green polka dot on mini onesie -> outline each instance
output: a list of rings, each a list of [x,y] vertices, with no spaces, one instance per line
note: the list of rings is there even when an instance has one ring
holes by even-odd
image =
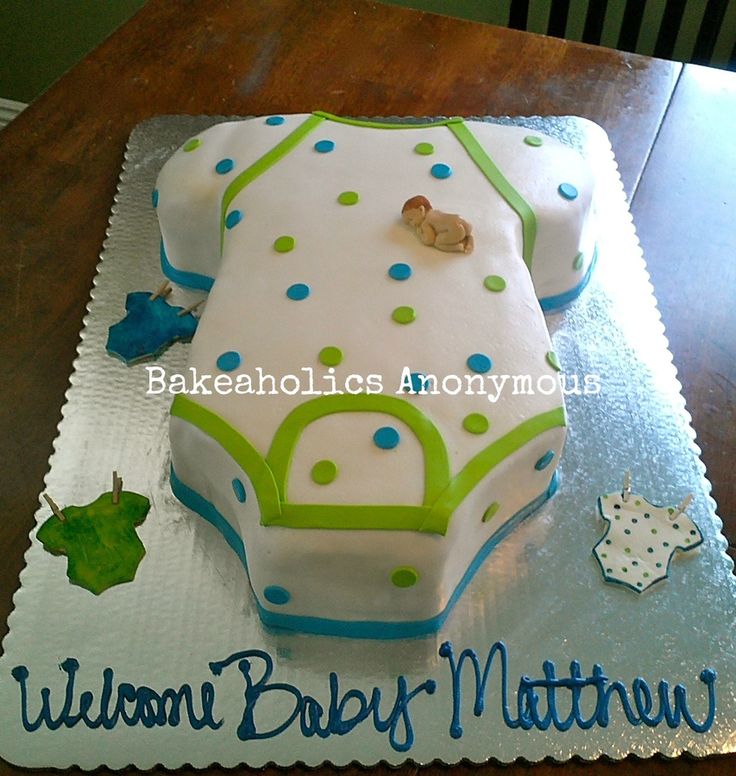
[[[411,306],[401,306],[394,309],[392,313],[392,319],[397,323],[405,325],[413,322],[416,318],[416,312]]]
[[[584,254],[580,251],[574,258],[572,266],[575,271],[582,269],[584,258]]]
[[[323,459],[314,464],[311,471],[311,477],[314,482],[318,484],[325,485],[330,484],[336,477],[338,472],[337,465],[332,461],[327,459]]]
[[[532,147],[538,147],[543,144],[543,140],[539,136],[529,135],[524,138],[524,143]]]
[[[425,142],[419,142],[414,148],[415,153],[422,155],[432,155],[434,152],[434,147],[431,143]]]
[[[338,197],[338,202],[342,205],[348,206],[355,205],[359,200],[359,193],[352,191],[346,191],[341,193]]]
[[[202,141],[198,138],[192,138],[185,143],[183,147],[183,152],[190,152],[200,147]]]
[[[319,351],[319,361],[326,366],[337,366],[343,361],[343,353],[340,348],[333,346],[326,346]]]
[[[287,235],[282,235],[275,240],[273,246],[276,251],[282,253],[288,252],[294,249],[295,245],[295,241],[294,237]]]

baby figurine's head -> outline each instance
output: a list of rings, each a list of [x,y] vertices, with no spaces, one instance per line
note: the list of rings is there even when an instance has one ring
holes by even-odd
[[[414,227],[418,227],[423,222],[427,212],[432,209],[431,204],[427,198],[421,195],[416,195],[407,200],[402,207],[402,219],[405,223]]]

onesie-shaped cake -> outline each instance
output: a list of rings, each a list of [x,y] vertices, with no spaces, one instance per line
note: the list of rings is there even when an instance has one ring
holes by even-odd
[[[246,566],[260,616],[269,625],[326,634],[378,638],[412,637],[438,630],[477,569],[499,540],[555,491],[557,466],[565,438],[565,413],[556,359],[541,311],[570,302],[587,281],[595,254],[591,212],[593,176],[582,156],[557,141],[521,127],[458,119],[407,124],[358,121],[319,113],[251,119],[217,125],[188,140],[162,168],[154,194],[162,234],[161,263],[171,281],[211,291],[188,357],[192,375],[213,375],[208,391],[176,395],[171,412],[171,485],[179,500],[217,526]]]

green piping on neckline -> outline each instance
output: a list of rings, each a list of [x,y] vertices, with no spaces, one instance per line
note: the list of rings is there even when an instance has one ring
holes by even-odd
[[[522,223],[522,256],[527,267],[531,272],[537,228],[535,213],[530,205],[510,183],[483,148],[467,126],[463,121],[447,125],[491,184],[505,201],[517,214],[520,218]]]
[[[453,117],[432,122],[412,123],[385,122],[373,120],[347,118],[338,116],[322,111],[314,111],[312,115],[331,121],[355,126],[380,129],[417,129],[446,126],[462,123],[463,119],[460,117]]]
[[[232,180],[228,185],[223,193],[221,207],[220,230],[220,253],[222,253],[225,229],[225,220],[229,206],[235,198],[243,189],[273,166],[296,147],[308,134],[325,120],[322,116],[314,114],[310,116],[287,136]]]

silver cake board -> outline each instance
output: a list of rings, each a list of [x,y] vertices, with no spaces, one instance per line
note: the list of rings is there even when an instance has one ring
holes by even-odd
[[[178,503],[169,488],[168,395],[149,395],[145,365],[128,367],[104,352],[108,327],[123,317],[126,293],[159,287],[158,230],[150,196],[159,167],[179,144],[214,121],[204,117],[162,117],[142,123],[131,136],[45,488],[61,506],[88,503],[107,490],[112,469],[123,474],[126,488],[149,496],[152,511],[138,531],[147,551],[134,581],[95,595],[66,581],[66,558],[48,554],[32,533],[0,660],[0,756],[25,767],[154,767],[318,764],[443,763],[555,759],[722,753],[736,750],[736,662],[732,625],[736,618],[736,587],[726,547],[611,150],[602,132],[583,120],[537,118],[518,121],[581,148],[599,173],[598,208],[602,216],[598,263],[589,286],[569,309],[548,317],[554,346],[568,375],[599,375],[600,392],[568,396],[569,429],[558,494],[494,549],[436,636],[404,641],[365,641],[272,631],[262,627],[240,560],[215,529]],[[701,548],[673,560],[669,579],[640,594],[604,582],[590,550],[606,530],[596,511],[596,497],[616,489],[626,468],[632,471],[635,490],[656,503],[677,504],[688,491],[696,496],[689,510],[705,537]],[[188,345],[176,344],[156,362],[170,373],[185,369]],[[477,705],[472,654],[481,671],[492,657],[482,703]],[[175,288],[173,301],[189,305],[197,295]],[[37,512],[38,526],[51,515],[45,504]],[[681,712],[684,692],[691,725]],[[669,722],[661,707],[668,698]]]

